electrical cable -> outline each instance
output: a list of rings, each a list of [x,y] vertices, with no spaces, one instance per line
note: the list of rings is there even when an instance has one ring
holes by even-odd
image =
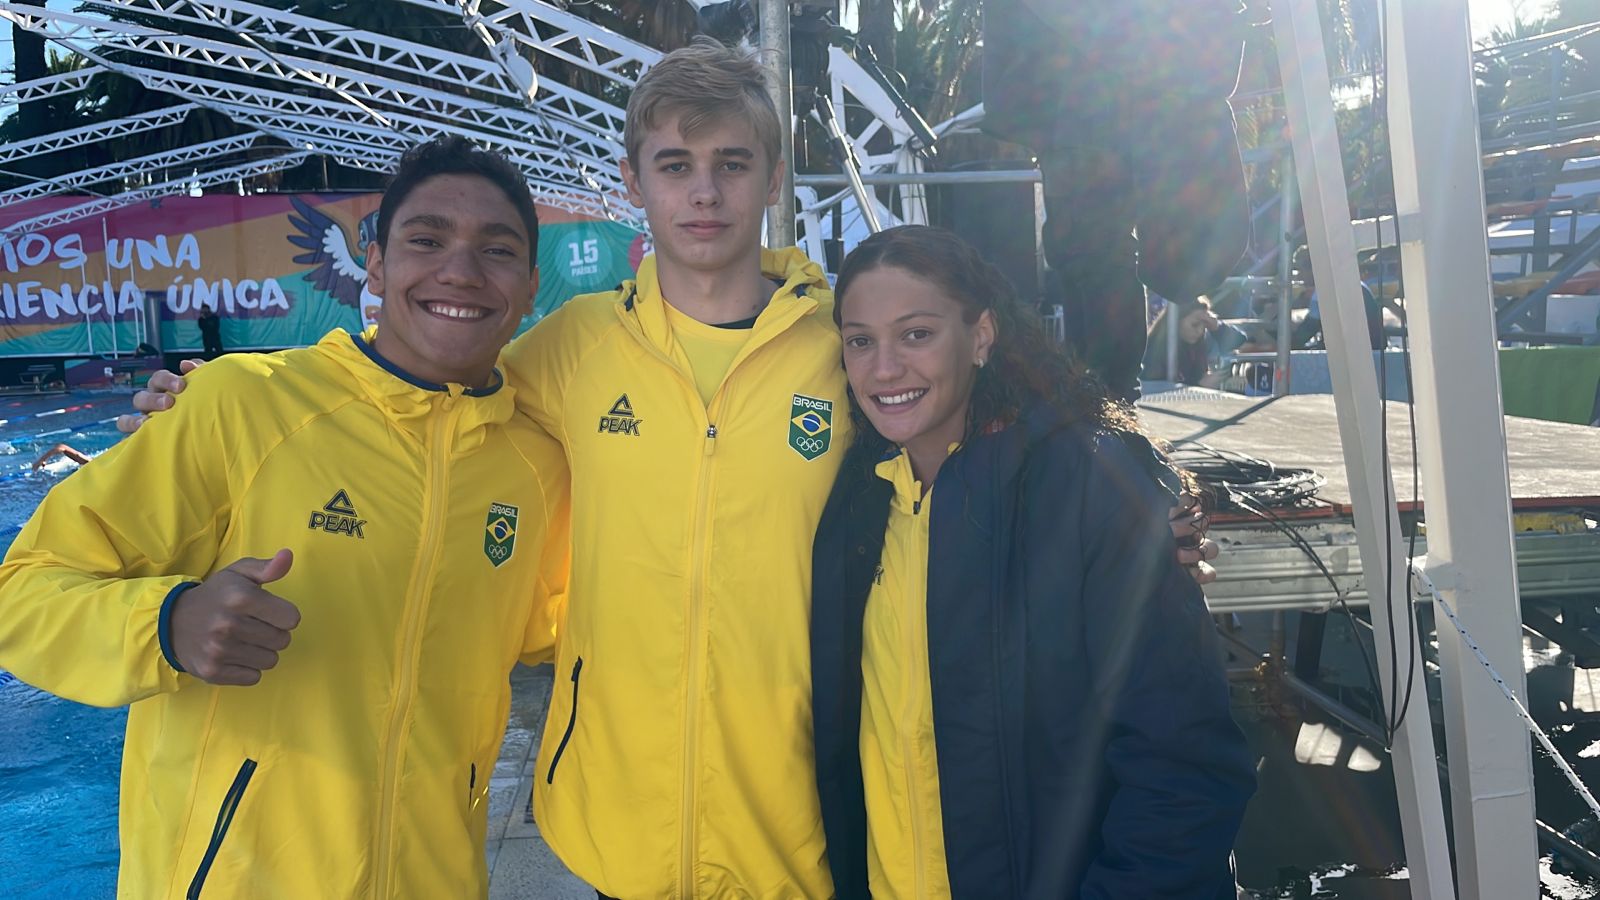
[[[1193,473],[1202,483],[1223,489],[1218,498],[1220,509],[1248,508],[1237,504],[1237,498],[1243,496],[1261,505],[1280,508],[1297,506],[1313,499],[1317,490],[1325,484],[1325,479],[1313,470],[1305,468],[1282,467],[1268,461],[1234,451],[1223,450],[1198,442],[1192,442],[1172,450],[1170,455],[1176,464]]]
[[[1204,486],[1212,490],[1219,509],[1244,511],[1262,520],[1287,537],[1292,545],[1306,555],[1332,588],[1336,602],[1347,618],[1375,700],[1381,707],[1383,692],[1377,670],[1362,641],[1355,615],[1347,600],[1348,589],[1341,586],[1313,545],[1295,528],[1275,513],[1274,509],[1300,508],[1315,501],[1315,493],[1326,481],[1321,475],[1308,468],[1280,467],[1264,459],[1195,442],[1174,449],[1168,453],[1174,464],[1189,472]],[[1385,729],[1386,746],[1392,745],[1392,730]]]
[[[1380,439],[1383,471],[1387,474],[1383,479],[1383,505],[1380,514],[1384,522],[1384,610],[1388,620],[1387,639],[1392,675],[1385,707],[1386,731],[1391,736],[1398,730],[1401,718],[1397,713],[1400,701],[1398,672],[1399,656],[1396,636],[1393,596],[1394,555],[1393,550],[1393,517],[1387,514],[1392,502],[1391,458],[1388,437],[1387,390],[1388,382],[1387,341],[1379,351],[1378,391],[1380,403]],[[1368,133],[1376,135],[1379,124],[1387,122],[1387,82],[1388,40],[1385,0],[1380,0],[1379,21],[1379,61],[1372,71],[1373,96],[1370,106],[1372,124]],[[1376,251],[1381,273],[1383,248],[1381,219],[1380,215],[1375,217]],[[1377,213],[1382,206],[1377,183],[1373,181],[1368,184],[1375,195],[1373,204]],[[1363,316],[1368,315],[1363,294]],[[1393,193],[1391,160],[1390,194]]]
[[[1413,523],[1409,541],[1407,563],[1414,558],[1419,527],[1420,489],[1417,431],[1408,316],[1402,331],[1402,358],[1406,380],[1406,402],[1411,446]],[[1399,728],[1409,710],[1414,695],[1417,655],[1419,651],[1416,609],[1412,608],[1408,591],[1405,599],[1407,632],[1406,683],[1403,695],[1394,691],[1397,702],[1391,706],[1391,733]],[[1374,73],[1374,127],[1380,117],[1385,124],[1388,120],[1388,71],[1390,48],[1387,13],[1388,0],[1379,0],[1381,91],[1378,76]],[[1393,478],[1385,478],[1386,563],[1385,570],[1385,603],[1390,625],[1390,644],[1394,642],[1394,616],[1392,599],[1393,545],[1388,490]],[[1387,423],[1387,339],[1380,356],[1380,397],[1384,398],[1382,417],[1383,452],[1386,472],[1390,463]],[[1389,208],[1394,225],[1397,251],[1401,245],[1400,222],[1396,192],[1393,185],[1393,166],[1391,157]],[[1405,297],[1403,259],[1396,253],[1396,297]],[[1379,214],[1377,252],[1381,272],[1383,250],[1380,214]],[[1391,662],[1395,676],[1392,688],[1398,688],[1398,653],[1392,651]]]

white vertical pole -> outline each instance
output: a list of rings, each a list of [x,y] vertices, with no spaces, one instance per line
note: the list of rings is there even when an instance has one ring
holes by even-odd
[[[1449,900],[1455,896],[1421,653],[1408,645],[1407,618],[1412,615],[1406,562],[1390,473],[1383,463],[1382,408],[1368,337],[1344,169],[1339,147],[1317,0],[1278,0],[1273,5],[1273,19],[1307,236],[1316,272],[1342,449],[1353,501],[1359,548],[1372,603],[1376,655],[1387,714],[1396,715],[1389,700],[1410,681],[1414,693],[1393,737],[1392,761],[1406,856],[1414,899]],[[1401,614],[1391,620],[1381,599],[1386,591]],[[1388,652],[1391,638],[1399,652],[1393,662]]]
[[[795,244],[795,220],[793,116],[789,4],[786,0],[760,0],[760,57],[767,70],[769,91],[775,104],[780,124],[780,150],[786,167],[778,202],[768,210],[766,237],[768,247],[781,248]]]
[[[1399,236],[1406,281],[1406,302],[1411,336],[1421,478],[1427,509],[1430,567],[1441,568],[1435,583],[1516,695],[1526,701],[1507,459],[1490,282],[1478,124],[1466,0],[1389,0],[1389,120],[1398,221],[1411,224]],[[1463,898],[1490,900],[1536,896],[1538,879],[1530,742],[1519,718],[1452,628],[1439,628],[1443,699],[1459,884]]]

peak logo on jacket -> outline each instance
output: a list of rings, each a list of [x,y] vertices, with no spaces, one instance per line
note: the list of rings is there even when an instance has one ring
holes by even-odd
[[[487,515],[484,554],[496,568],[511,558],[514,551],[518,513],[517,507],[499,503],[491,503]]]
[[[807,461],[814,460],[828,451],[831,444],[833,402],[799,394],[794,394],[792,399],[788,444]]]
[[[368,520],[360,519],[346,490],[340,488],[322,508],[311,513],[308,528],[312,530],[322,530],[329,533],[343,534],[364,540],[363,528]]]
[[[630,435],[636,437],[640,436],[641,418],[636,417],[627,394],[623,394],[615,402],[608,413],[600,417],[597,432]]]

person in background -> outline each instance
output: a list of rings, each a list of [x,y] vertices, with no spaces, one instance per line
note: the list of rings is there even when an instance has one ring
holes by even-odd
[[[310,349],[228,356],[192,374],[184,402],[52,489],[0,564],[0,665],[28,683],[80,703],[130,706],[121,779],[119,896],[255,899],[485,897],[488,783],[505,732],[515,662],[549,658],[566,572],[566,465],[560,445],[522,415],[494,364],[537,292],[537,217],[523,177],[505,158],[446,137],[408,150],[380,204],[377,240],[368,246],[367,275],[372,292],[385,298],[377,328],[356,336],[336,328]]]
[[[204,305],[197,321],[203,344],[203,357],[208,360],[217,358],[225,352],[223,346],[220,333],[221,320],[212,305]]]
[[[31,465],[34,472],[40,471],[50,461],[58,456],[65,458],[79,466],[84,465],[92,458],[64,443],[56,443],[42,453]]]
[[[1150,326],[1144,359],[1142,377],[1147,380],[1168,381],[1201,386],[1209,372],[1209,356],[1205,339],[1222,324],[1203,298],[1196,303],[1184,306],[1168,302]],[[1169,332],[1175,319],[1178,324],[1178,345],[1175,371],[1167,372]]]
[[[1250,208],[1229,99],[1238,81],[1246,24],[1239,0],[1120,0],[1114,3],[1069,3],[1058,0],[986,0],[984,6],[984,130],[997,138],[1030,147],[1039,157],[1046,214],[1042,245],[1067,310],[1067,333],[1075,353],[1118,400],[1136,400],[1146,337],[1145,287],[1182,304],[1215,290],[1243,257],[1250,235]]]
[[[949,231],[908,225],[871,236],[850,254],[839,273],[836,310],[857,435],[824,511],[813,549],[812,667],[817,775],[830,866],[839,900],[875,897],[1051,897],[1234,900],[1231,848],[1254,784],[1253,759],[1230,713],[1219,645],[1200,590],[1176,560],[1166,513],[1177,490],[1177,476],[1138,431],[1131,413],[1067,363],[990,264]]]
[[[1221,357],[1245,345],[1248,336],[1238,328],[1219,319],[1214,312],[1208,299],[1202,297],[1192,304],[1167,303],[1150,327],[1143,365],[1143,379],[1155,381],[1168,381],[1196,386],[1215,387],[1221,382],[1221,374],[1213,370]],[[1168,332],[1174,320],[1178,323],[1177,371],[1168,372]]]
[[[1305,314],[1294,325],[1291,341],[1295,348],[1326,348],[1321,315],[1319,294],[1308,248],[1302,247],[1294,256],[1295,275],[1301,280],[1309,297]],[[1376,352],[1387,346],[1387,335],[1385,329],[1385,309],[1390,310],[1403,322],[1403,309],[1397,305],[1381,301],[1364,280],[1361,284],[1362,297],[1370,348]]]

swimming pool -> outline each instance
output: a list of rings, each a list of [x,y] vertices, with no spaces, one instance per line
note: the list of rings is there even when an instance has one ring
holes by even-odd
[[[118,859],[117,798],[126,709],[100,709],[65,701],[16,681],[9,673],[0,672],[0,896],[12,900],[95,900],[114,897]],[[56,442],[65,443],[92,456],[107,449],[120,438],[108,418],[127,408],[127,394],[82,394],[0,399],[0,554],[7,550],[21,527],[49,489],[77,467],[59,458],[35,474],[30,467],[37,455]]]

